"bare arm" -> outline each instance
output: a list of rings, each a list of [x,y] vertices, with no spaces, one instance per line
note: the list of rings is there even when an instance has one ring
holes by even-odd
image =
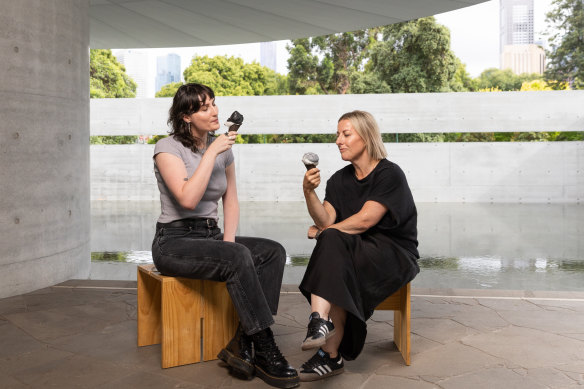
[[[318,168],[314,168],[306,172],[303,182],[303,191],[309,213],[315,224],[319,229],[323,229],[331,225],[336,220],[336,213],[333,207],[327,202],[321,203],[315,191],[315,189],[320,185],[320,171]]]
[[[208,185],[217,155],[231,148],[235,141],[224,135],[220,135],[211,144],[203,156],[199,165],[192,176],[188,180],[186,168],[182,160],[178,157],[169,153],[160,153],[155,156],[155,161],[158,169],[165,183],[179,204],[186,209],[195,209],[199,203]]]
[[[349,234],[361,234],[379,223],[379,222],[388,211],[387,207],[376,201],[367,201],[363,206],[359,212],[338,223],[330,225],[328,228],[333,228]]]
[[[223,204],[224,224],[224,234],[223,241],[235,242],[235,236],[239,220],[239,206],[236,187],[235,164],[234,162],[225,169],[227,181],[227,189],[222,199]]]

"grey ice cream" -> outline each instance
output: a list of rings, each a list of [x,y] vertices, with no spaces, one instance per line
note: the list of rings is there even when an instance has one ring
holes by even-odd
[[[228,131],[237,131],[242,124],[244,118],[243,115],[238,112],[239,111],[234,111],[224,124],[224,125],[228,127]]]
[[[302,162],[304,163],[307,170],[313,169],[317,166],[319,162],[319,158],[317,154],[310,152],[304,154],[302,158]]]

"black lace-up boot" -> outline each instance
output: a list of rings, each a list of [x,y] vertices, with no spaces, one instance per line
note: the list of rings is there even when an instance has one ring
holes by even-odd
[[[255,353],[255,361],[256,375],[262,379],[268,384],[280,388],[292,388],[299,385],[299,377],[297,372],[287,361],[281,353],[276,343],[271,329],[268,328],[252,335]]]
[[[237,329],[235,335],[225,348],[218,353],[218,358],[222,360],[226,363],[233,369],[235,373],[249,379],[253,376],[254,372],[253,356],[252,351],[252,341],[251,337],[245,334],[240,324]]]

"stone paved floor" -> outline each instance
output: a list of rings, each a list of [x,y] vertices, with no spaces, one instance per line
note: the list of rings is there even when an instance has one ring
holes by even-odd
[[[316,383],[302,383],[300,387],[345,388],[584,388],[584,293],[463,290],[421,290],[414,287],[412,301],[412,365],[406,367],[392,342],[393,312],[378,311],[369,322],[369,333],[363,353],[356,361],[346,362],[344,374]],[[24,295],[0,299],[0,388],[190,388],[269,387],[258,379],[243,381],[231,376],[220,362],[214,361],[167,369],[160,368],[160,346],[136,347],[136,282],[102,281],[70,281],[63,284]],[[274,328],[281,349],[296,368],[313,354],[299,350],[310,309],[294,286],[283,286],[280,309]]]

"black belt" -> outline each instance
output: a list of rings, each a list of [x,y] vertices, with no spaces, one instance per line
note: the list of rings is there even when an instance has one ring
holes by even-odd
[[[182,228],[186,227],[195,228],[202,228],[213,229],[217,227],[217,222],[215,219],[193,218],[189,218],[185,219],[181,219],[167,223],[157,223],[158,227],[171,227]]]

